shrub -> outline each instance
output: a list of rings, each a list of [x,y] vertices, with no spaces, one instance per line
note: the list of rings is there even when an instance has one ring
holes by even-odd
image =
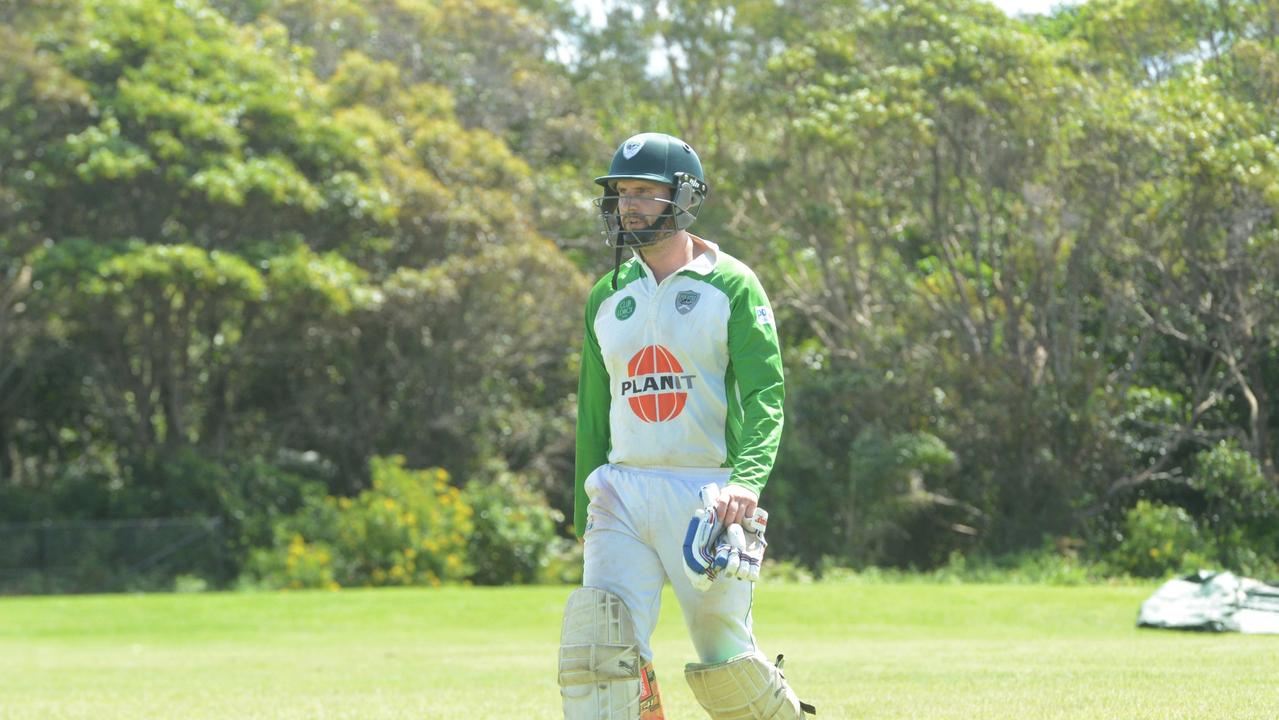
[[[1160,577],[1197,570],[1202,567],[1211,567],[1216,554],[1211,541],[1203,537],[1193,518],[1182,508],[1141,500],[1125,514],[1124,527],[1119,544],[1109,555],[1108,560],[1117,570],[1141,577]]]
[[[561,513],[549,507],[544,496],[532,489],[525,478],[500,467],[489,471],[486,478],[469,482],[464,497],[474,510],[474,531],[469,538],[468,555],[474,569],[471,578],[476,584],[499,585],[536,582],[562,579],[549,576],[553,557],[569,550],[557,538],[556,528],[563,518]],[[555,575],[562,575],[566,568],[556,566]]]
[[[333,576],[332,554],[326,543],[307,542],[301,534],[294,533],[282,551],[277,548],[254,551],[249,564],[249,574],[255,576],[257,581],[248,584],[279,588],[299,589],[304,588],[322,588],[335,589],[339,587]]]
[[[279,588],[298,588],[405,585],[433,585],[464,580],[472,573],[466,556],[468,537],[473,533],[473,511],[457,488],[451,486],[443,469],[406,470],[403,456],[372,459],[371,463],[372,487],[353,498],[326,497],[309,499],[300,511],[279,521],[275,527],[273,547],[255,552],[249,562],[246,583]]]
[[[1205,507],[1201,517],[1206,531],[1210,533],[1219,552],[1218,558],[1227,569],[1247,575],[1270,577],[1275,575],[1279,558],[1279,489],[1264,473],[1255,458],[1232,441],[1223,441],[1216,446],[1196,455],[1190,485],[1204,495]]]

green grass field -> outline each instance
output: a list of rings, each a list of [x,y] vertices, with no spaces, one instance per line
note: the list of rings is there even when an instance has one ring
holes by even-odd
[[[159,718],[206,719],[559,718],[559,698],[554,676],[561,609],[570,587],[15,598],[0,598],[0,720],[127,719]],[[818,705],[820,718],[1122,718],[1267,719],[1279,718],[1279,637],[1191,634],[1134,629],[1135,612],[1152,587],[964,586],[911,584],[764,585],[757,593],[756,628],[765,652],[787,654],[787,674],[802,697]],[[668,592],[655,642],[657,669],[669,720],[703,718],[682,678],[682,665],[694,659],[673,598]]]

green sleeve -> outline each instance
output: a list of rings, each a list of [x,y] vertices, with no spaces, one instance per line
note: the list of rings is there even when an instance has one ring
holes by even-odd
[[[728,328],[729,372],[733,382],[728,389],[730,406],[728,435],[732,473],[729,482],[761,493],[773,466],[783,427],[784,380],[780,348],[771,306],[757,278],[747,273],[741,286],[733,296]]]
[[[585,532],[588,499],[584,487],[586,476],[607,462],[610,445],[609,414],[611,397],[609,379],[595,332],[593,320],[599,304],[593,296],[592,301],[587,303],[585,330],[579,379],[576,435],[574,513],[574,525],[577,536],[582,537]]]

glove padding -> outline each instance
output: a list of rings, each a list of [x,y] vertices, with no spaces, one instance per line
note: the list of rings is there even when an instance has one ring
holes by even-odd
[[[734,522],[727,530],[716,514],[715,507],[719,492],[718,486],[712,483],[702,487],[700,491],[702,506],[694,512],[689,524],[684,544],[684,570],[694,588],[705,592],[720,576],[753,582],[758,579],[764,551],[767,545],[764,536],[767,520],[767,512],[759,508],[740,525]]]
[[[753,515],[746,517],[741,525],[734,523],[727,527],[717,544],[714,565],[717,575],[752,582],[758,580],[763,557],[767,544],[764,536],[767,523],[767,512],[760,508],[756,508]]]

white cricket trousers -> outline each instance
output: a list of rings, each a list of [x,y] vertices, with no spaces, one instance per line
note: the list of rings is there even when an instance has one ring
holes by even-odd
[[[720,580],[704,593],[692,587],[683,569],[683,543],[692,513],[700,506],[699,489],[712,481],[723,487],[730,477],[728,468],[646,468],[607,464],[593,471],[584,482],[589,502],[585,537],[583,586],[602,588],[619,596],[632,614],[641,655],[647,661],[652,661],[651,636],[657,622],[664,580],[671,582],[701,663],[717,663],[756,649],[751,614],[753,583],[729,579]]]

